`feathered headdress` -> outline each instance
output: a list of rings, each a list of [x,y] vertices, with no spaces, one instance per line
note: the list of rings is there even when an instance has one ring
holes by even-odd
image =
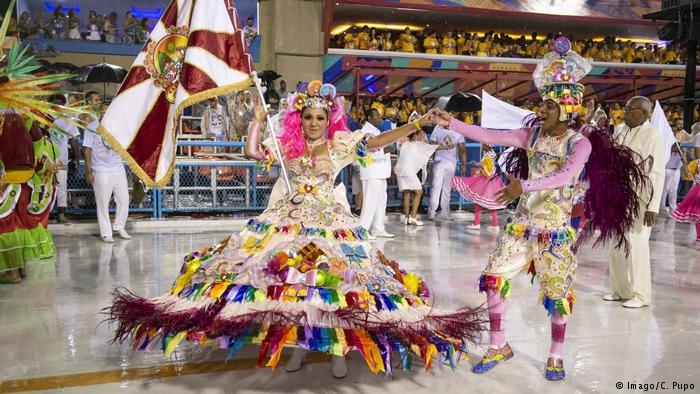
[[[559,121],[574,120],[580,111],[583,103],[584,86],[578,82],[589,73],[592,67],[587,61],[571,49],[571,42],[565,37],[561,36],[554,40],[553,44],[555,51],[548,53],[538,64],[533,74],[533,80],[544,101],[550,99],[556,102],[560,107]]]
[[[17,40],[6,53],[0,47],[0,108],[10,108],[30,119],[37,122],[42,126],[50,127],[53,121],[50,117],[60,116],[66,108],[62,108],[60,113],[55,104],[49,103],[46,99],[57,92],[51,90],[52,84],[73,77],[69,74],[60,74],[38,75],[34,74],[42,67],[35,60],[34,56],[28,54],[29,46],[21,47]],[[8,10],[0,30],[0,43],[4,42],[15,0],[11,0]]]

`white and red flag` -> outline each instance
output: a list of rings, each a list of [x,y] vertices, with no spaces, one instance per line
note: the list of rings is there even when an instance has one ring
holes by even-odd
[[[98,131],[130,166],[140,179],[150,186],[161,187],[169,183],[174,167],[178,118],[186,107],[209,98],[234,92],[250,86],[253,62],[248,50],[232,0],[172,0],[136,59],[101,121]]]

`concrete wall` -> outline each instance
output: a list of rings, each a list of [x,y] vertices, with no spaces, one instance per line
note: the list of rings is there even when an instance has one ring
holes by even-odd
[[[323,35],[322,28],[323,0],[261,0],[260,5],[260,21],[262,42],[260,63],[255,65],[260,70],[271,69],[282,75],[287,82],[289,89],[293,89],[298,81],[308,81],[322,78]]]

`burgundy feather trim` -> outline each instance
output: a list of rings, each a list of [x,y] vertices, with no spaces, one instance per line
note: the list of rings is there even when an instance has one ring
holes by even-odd
[[[615,242],[614,248],[624,247],[629,254],[629,245],[624,233],[631,228],[639,213],[638,209],[641,204],[641,199],[638,193],[651,182],[647,174],[651,164],[648,158],[643,160],[637,153],[615,141],[606,129],[601,129],[591,126],[585,126],[592,148],[591,153],[585,167],[585,175],[589,182],[589,187],[585,194],[584,205],[584,211],[588,220],[574,247],[574,252],[581,245],[590,239],[595,229],[600,230],[601,234],[598,239],[594,242],[593,247],[604,244],[611,239]]]
[[[187,332],[187,338],[205,338],[213,339],[225,336],[233,338],[248,334],[251,330],[265,323],[275,326],[292,327],[303,327],[309,323],[305,312],[293,312],[273,310],[262,310],[231,317],[219,317],[219,313],[228,302],[223,298],[213,302],[205,308],[195,308],[173,312],[168,311],[173,304],[161,303],[157,304],[148,299],[142,298],[123,288],[114,290],[114,303],[104,310],[107,315],[106,321],[111,325],[116,325],[114,342],[126,340],[131,336],[138,337],[143,333],[157,332],[164,337],[181,332]],[[349,330],[361,330],[372,335],[386,335],[392,342],[396,341],[410,347],[411,344],[424,343],[426,337],[437,335],[445,339],[473,343],[479,341],[482,332],[486,330],[485,309],[481,307],[475,308],[464,308],[450,313],[430,315],[417,322],[407,322],[396,320],[381,320],[377,314],[363,310],[358,305],[331,311],[318,311],[316,318],[338,323],[337,327],[345,327]],[[423,338],[419,343],[416,338]]]

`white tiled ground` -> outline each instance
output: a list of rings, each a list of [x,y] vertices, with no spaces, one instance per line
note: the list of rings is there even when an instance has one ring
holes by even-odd
[[[413,372],[396,371],[392,377],[371,374],[358,354],[350,354],[350,374],[343,380],[332,379],[328,362],[309,363],[296,373],[287,373],[282,369],[248,369],[232,372],[148,379],[52,390],[46,392],[102,393],[313,393],[460,393],[593,392],[610,393],[634,391],[628,383],[659,383],[659,391],[674,392],[673,382],[695,386],[691,391],[700,392],[700,243],[695,243],[695,228],[661,217],[654,229],[651,242],[654,306],[635,310],[623,309],[619,303],[600,300],[607,288],[607,248],[581,251],[575,287],[577,302],[567,333],[565,364],[568,376],[564,382],[548,382],[541,376],[549,342],[549,325],[544,309],[537,304],[537,293],[524,274],[515,281],[507,316],[507,335],[516,357],[485,375],[473,375],[469,369],[484,352],[481,347],[470,350],[471,361],[454,372],[445,367],[427,374],[416,367]],[[156,296],[166,291],[177,274],[184,254],[209,244],[242,227],[241,221],[207,230],[190,228],[191,222],[177,222],[148,229],[141,225],[131,232],[135,239],[104,245],[92,234],[94,226],[75,225],[72,229],[53,227],[58,254],[54,260],[29,265],[29,278],[19,285],[0,285],[0,381],[152,366],[154,371],[166,363],[224,360],[223,352],[185,346],[168,360],[159,353],[133,354],[124,346],[107,344],[111,334],[99,311],[110,303],[110,293],[115,286],[125,286],[141,296]],[[470,216],[462,213],[455,222],[428,222],[421,228],[398,225],[398,216],[390,216],[389,231],[398,235],[393,239],[375,241],[388,255],[399,260],[404,268],[423,274],[434,293],[437,306],[478,305],[485,300],[475,289],[476,278],[497,238],[485,229],[473,234],[462,230]],[[256,357],[257,351],[251,346],[232,359]],[[621,391],[615,388],[617,381],[625,385]]]

